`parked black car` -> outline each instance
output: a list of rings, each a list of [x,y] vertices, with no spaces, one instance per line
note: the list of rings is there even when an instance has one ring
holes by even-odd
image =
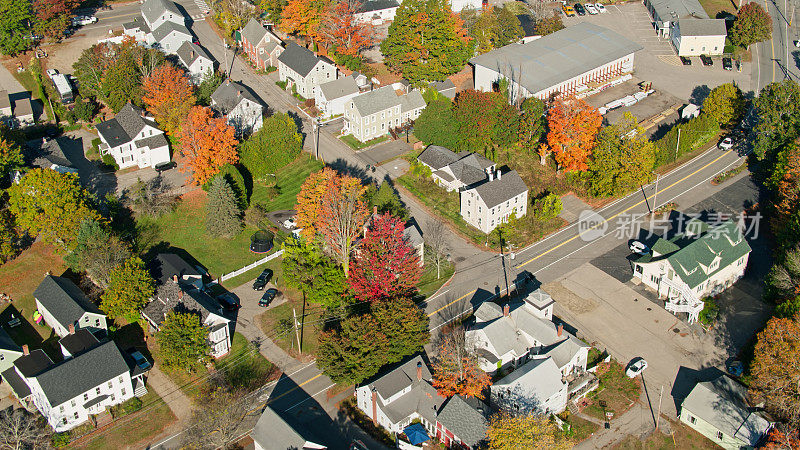
[[[700,58],[704,66],[713,66],[713,61],[709,56],[705,55],[701,55]]]
[[[573,6],[573,7],[575,11],[579,16],[583,16],[586,15],[586,11],[584,7],[581,3],[575,3]]]
[[[680,59],[683,65],[688,66],[692,65],[692,62],[690,58],[681,56]]]
[[[728,57],[726,57],[722,59],[723,69],[728,71],[732,70],[733,65],[732,64],[732,59]]]
[[[240,308],[240,302],[237,296],[229,292],[225,292],[227,293],[222,294],[217,297],[217,300],[221,306],[225,309],[229,311],[234,311]]]
[[[168,161],[170,162],[161,163],[154,166],[155,170],[160,173],[174,168],[178,166],[177,165],[176,162],[172,161]]]
[[[263,307],[267,307],[274,299],[277,295],[279,293],[277,289],[273,288],[268,288],[264,293],[259,301],[258,306]]]
[[[264,289],[271,279],[273,275],[273,271],[270,269],[264,269],[262,272],[254,282],[253,285],[253,290],[259,291]]]

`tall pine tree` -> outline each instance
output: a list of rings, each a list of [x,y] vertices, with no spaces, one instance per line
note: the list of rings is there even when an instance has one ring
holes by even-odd
[[[224,176],[216,176],[209,187],[207,210],[206,227],[209,234],[215,237],[232,237],[241,231],[242,227],[242,213],[239,205],[239,201],[234,191]]]
[[[381,49],[391,70],[402,73],[405,78],[415,84],[421,84],[425,81],[442,81],[448,76],[461,70],[473,52],[473,44],[463,27],[460,18],[452,13],[448,2],[444,0],[406,0],[401,5],[393,22],[389,28],[388,37],[381,44]]]

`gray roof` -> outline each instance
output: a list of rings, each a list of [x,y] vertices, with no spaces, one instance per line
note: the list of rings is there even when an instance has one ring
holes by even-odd
[[[73,167],[73,165],[64,152],[60,142],[56,139],[51,139],[42,146],[32,162],[35,167],[50,168],[53,164],[66,167]]]
[[[152,34],[156,41],[159,42],[173,32],[177,32],[185,35],[189,37],[192,36],[190,32],[186,26],[174,23],[175,22],[167,21],[161,25],[157,28],[152,31]]]
[[[312,51],[293,42],[288,41],[285,49],[277,59],[302,77],[306,77],[317,64],[321,61],[334,65],[334,63],[325,57],[317,57]]]
[[[180,46],[176,52],[177,56],[180,60],[187,68],[192,65],[195,61],[201,57],[213,62],[214,58],[201,47],[195,44],[190,41],[186,41]]]
[[[530,293],[525,297],[525,302],[538,309],[541,310],[554,303],[554,301],[550,295],[546,292],[540,288],[538,288]]]
[[[324,441],[318,439],[311,430],[310,425],[300,423],[298,419],[289,413],[284,411],[280,413],[276,411],[269,405],[267,405],[249,436],[262,448],[280,450],[284,449],[289,450],[304,449],[307,442],[319,444]]]
[[[455,178],[465,185],[469,186],[483,181],[489,178],[486,170],[496,164],[494,162],[478,154],[470,152],[462,152],[457,155],[461,158],[450,164],[449,168]]]
[[[224,318],[224,312],[217,301],[198,289],[192,284],[180,280],[177,284],[170,280],[159,285],[156,290],[155,298],[142,309],[142,314],[157,327],[161,325],[169,312],[181,312],[198,314],[204,323],[211,313]]]
[[[23,399],[27,397],[31,394],[30,389],[23,379],[18,374],[14,367],[10,367],[1,374],[3,379],[8,383],[16,395],[19,399]]]
[[[406,226],[404,230],[404,235],[408,241],[411,246],[416,247],[425,243],[421,232],[415,222]]]
[[[247,40],[251,45],[255,45],[259,43],[268,33],[267,29],[260,24],[255,18],[250,18],[250,19],[242,30],[241,34],[243,38]]]
[[[7,91],[5,90],[0,90],[0,109],[11,108],[11,105],[10,98]]]
[[[195,267],[190,264],[180,256],[174,253],[159,253],[149,266],[151,274],[156,281],[161,284],[171,280],[174,275],[178,275],[179,279],[198,278],[202,276],[201,272]]]
[[[681,36],[726,36],[727,32],[726,21],[723,19],[696,19],[691,18],[679,20],[679,28]]]
[[[163,147],[168,145],[168,141],[164,134],[160,133],[146,138],[135,141],[136,148],[142,148],[147,147],[151,149],[155,149]]]
[[[22,349],[21,348],[1,326],[0,329],[0,350],[12,351],[22,353]]]
[[[35,349],[28,354],[20,357],[14,361],[14,365],[23,376],[28,377],[32,377],[37,375],[45,370],[54,363],[47,354],[41,349]]]
[[[364,1],[359,1],[360,5],[358,9],[358,13],[365,13],[369,12],[378,11],[399,7],[399,3],[395,0],[362,0]]]
[[[564,388],[565,384],[562,380],[562,374],[553,359],[548,357],[531,360],[501,379],[495,382],[492,387],[492,391],[505,389],[509,389],[518,396],[527,399],[532,399],[537,398],[542,401],[550,398]]]
[[[75,331],[75,334],[69,334],[59,340],[59,344],[70,354],[74,356],[96,346],[99,342],[98,340],[88,329],[83,328]]]
[[[79,355],[52,366],[35,377],[39,383],[51,406],[55,407],[103,384],[129,371],[129,366],[116,344],[112,341],[107,341]]]
[[[169,12],[179,17],[183,17],[181,13],[174,2],[167,0],[146,0],[141,6],[141,11],[142,15],[149,23],[153,22],[166,12]]]
[[[115,147],[130,142],[147,124],[157,128],[156,123],[151,120],[144,117],[145,113],[142,109],[127,102],[121,109],[114,118],[100,123],[96,127],[98,131],[111,147]]]
[[[488,322],[502,317],[503,313],[503,308],[499,305],[493,302],[489,301],[485,301],[481,303],[475,311],[474,314],[476,318],[479,322]]]
[[[15,101],[15,105],[13,113],[16,117],[22,116],[26,116],[33,115],[33,107],[32,103],[31,98],[25,97],[26,98],[19,99]]]
[[[673,21],[684,18],[691,17],[702,19],[708,19],[709,17],[701,4],[698,0],[647,0],[646,4],[648,3],[653,9],[658,17],[663,21]]]
[[[426,107],[426,103],[421,94],[420,90],[413,90],[404,95],[399,97],[400,102],[401,106],[401,112],[406,112]]]
[[[149,27],[141,15],[135,17],[133,21],[123,23],[123,30],[135,30],[137,29],[145,33],[150,33],[151,31]]]
[[[240,83],[230,80],[226,80],[215,90],[211,97],[215,108],[219,110],[223,114],[227,114],[232,110],[245,98],[250,101],[260,105],[261,103],[249,89],[248,87]]]
[[[528,190],[527,186],[516,171],[513,170],[493,180],[482,184],[474,188],[477,194],[484,202],[487,208],[492,208]]]
[[[429,166],[434,170],[438,170],[458,160],[459,156],[454,152],[444,147],[435,145],[429,145],[417,158],[419,161]]]
[[[396,106],[400,105],[400,98],[391,86],[386,86],[355,96],[352,100],[356,109],[362,117],[368,116],[375,113],[389,109]]]
[[[723,374],[711,381],[698,383],[683,401],[681,407],[707,422],[726,435],[740,439],[748,445],[756,446],[763,435],[767,433],[770,423],[762,417],[752,412],[746,402],[746,388],[726,375]]]
[[[378,392],[384,398],[388,398],[411,385],[417,380],[417,367],[418,363],[422,363],[422,380],[431,380],[432,376],[427,365],[418,354],[416,357],[410,359],[398,366],[385,372],[370,383]]]
[[[440,82],[430,82],[429,87],[435,90],[444,96],[452,100],[455,96],[456,91],[456,87],[452,80],[448,79]]]
[[[337,99],[349,95],[356,94],[360,91],[354,77],[348,76],[324,83],[319,85],[320,90],[327,100]]]
[[[91,303],[82,291],[70,280],[66,278],[47,275],[34,292],[34,296],[41,304],[64,328],[68,328],[69,324],[74,324],[86,313],[104,314],[95,305]]]
[[[534,94],[642,49],[642,46],[611,30],[586,22],[582,22],[525,44],[511,44],[470,59],[472,65],[480,65],[503,74],[516,81],[531,93]]]
[[[382,371],[366,383],[373,388],[380,394],[378,399],[381,409],[392,422],[396,423],[416,413],[422,416],[431,423],[435,423],[437,410],[445,399],[438,394],[431,384],[432,376],[428,367],[421,355],[415,355]],[[409,391],[393,401],[389,404],[384,404],[381,398],[386,399],[409,387]],[[417,380],[417,368],[419,363],[421,365],[422,375],[421,380]]]
[[[455,395],[445,402],[438,413],[437,420],[464,443],[471,447],[475,447],[481,442],[486,439],[486,433],[488,421],[489,407],[481,401],[472,397],[468,398],[464,398],[459,395]]]
[[[539,354],[550,356],[559,368],[560,370],[567,365],[582,348],[589,348],[590,346],[577,338],[570,334],[566,339],[547,348]]]

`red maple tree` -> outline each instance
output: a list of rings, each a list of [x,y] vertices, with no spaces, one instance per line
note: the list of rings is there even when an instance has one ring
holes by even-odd
[[[178,135],[181,143],[181,153],[186,159],[186,168],[192,169],[192,181],[197,184],[204,184],[219,172],[220,168],[226,164],[234,164],[238,163],[237,142],[234,129],[228,124],[224,118],[215,118],[209,107],[196,106],[190,109]]]
[[[349,283],[355,295],[361,301],[373,301],[395,296],[409,295],[413,292],[421,274],[420,260],[415,249],[410,246],[404,235],[404,223],[399,219],[389,214],[375,215],[370,226],[359,246],[350,271]]]
[[[356,0],[343,0],[335,4],[324,16],[320,30],[320,34],[327,45],[334,48],[337,54],[355,57],[363,50],[373,46],[376,41],[374,28],[371,23],[357,20],[355,15],[361,8],[361,4]]]
[[[602,125],[602,118],[597,109],[589,105],[585,101],[571,97],[565,98],[559,97],[549,110],[547,116],[548,126],[547,143],[555,158],[560,170],[569,172],[574,170],[581,171],[588,169],[587,161],[596,145],[596,137]]]

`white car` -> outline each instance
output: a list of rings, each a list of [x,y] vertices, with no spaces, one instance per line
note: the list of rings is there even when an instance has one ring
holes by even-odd
[[[586,10],[590,15],[594,15],[598,14],[598,11],[592,3],[588,3],[584,5]]]
[[[643,243],[639,241],[633,241],[630,245],[629,247],[631,251],[631,252],[643,255],[647,254],[649,250],[648,246]]]
[[[734,143],[733,139],[730,137],[726,137],[718,144],[718,148],[722,150],[729,150],[733,147]]]
[[[73,26],[83,26],[91,24],[97,22],[98,19],[94,16],[77,16],[72,19],[72,22]]]
[[[56,75],[60,73],[55,69],[47,69],[46,72],[47,77],[51,79]]]
[[[607,12],[607,10],[603,4],[599,3],[595,3],[595,7],[599,13],[603,13]]]
[[[630,378],[634,378],[643,372],[648,366],[646,361],[642,358],[635,358],[631,363],[626,370],[626,375]]]

